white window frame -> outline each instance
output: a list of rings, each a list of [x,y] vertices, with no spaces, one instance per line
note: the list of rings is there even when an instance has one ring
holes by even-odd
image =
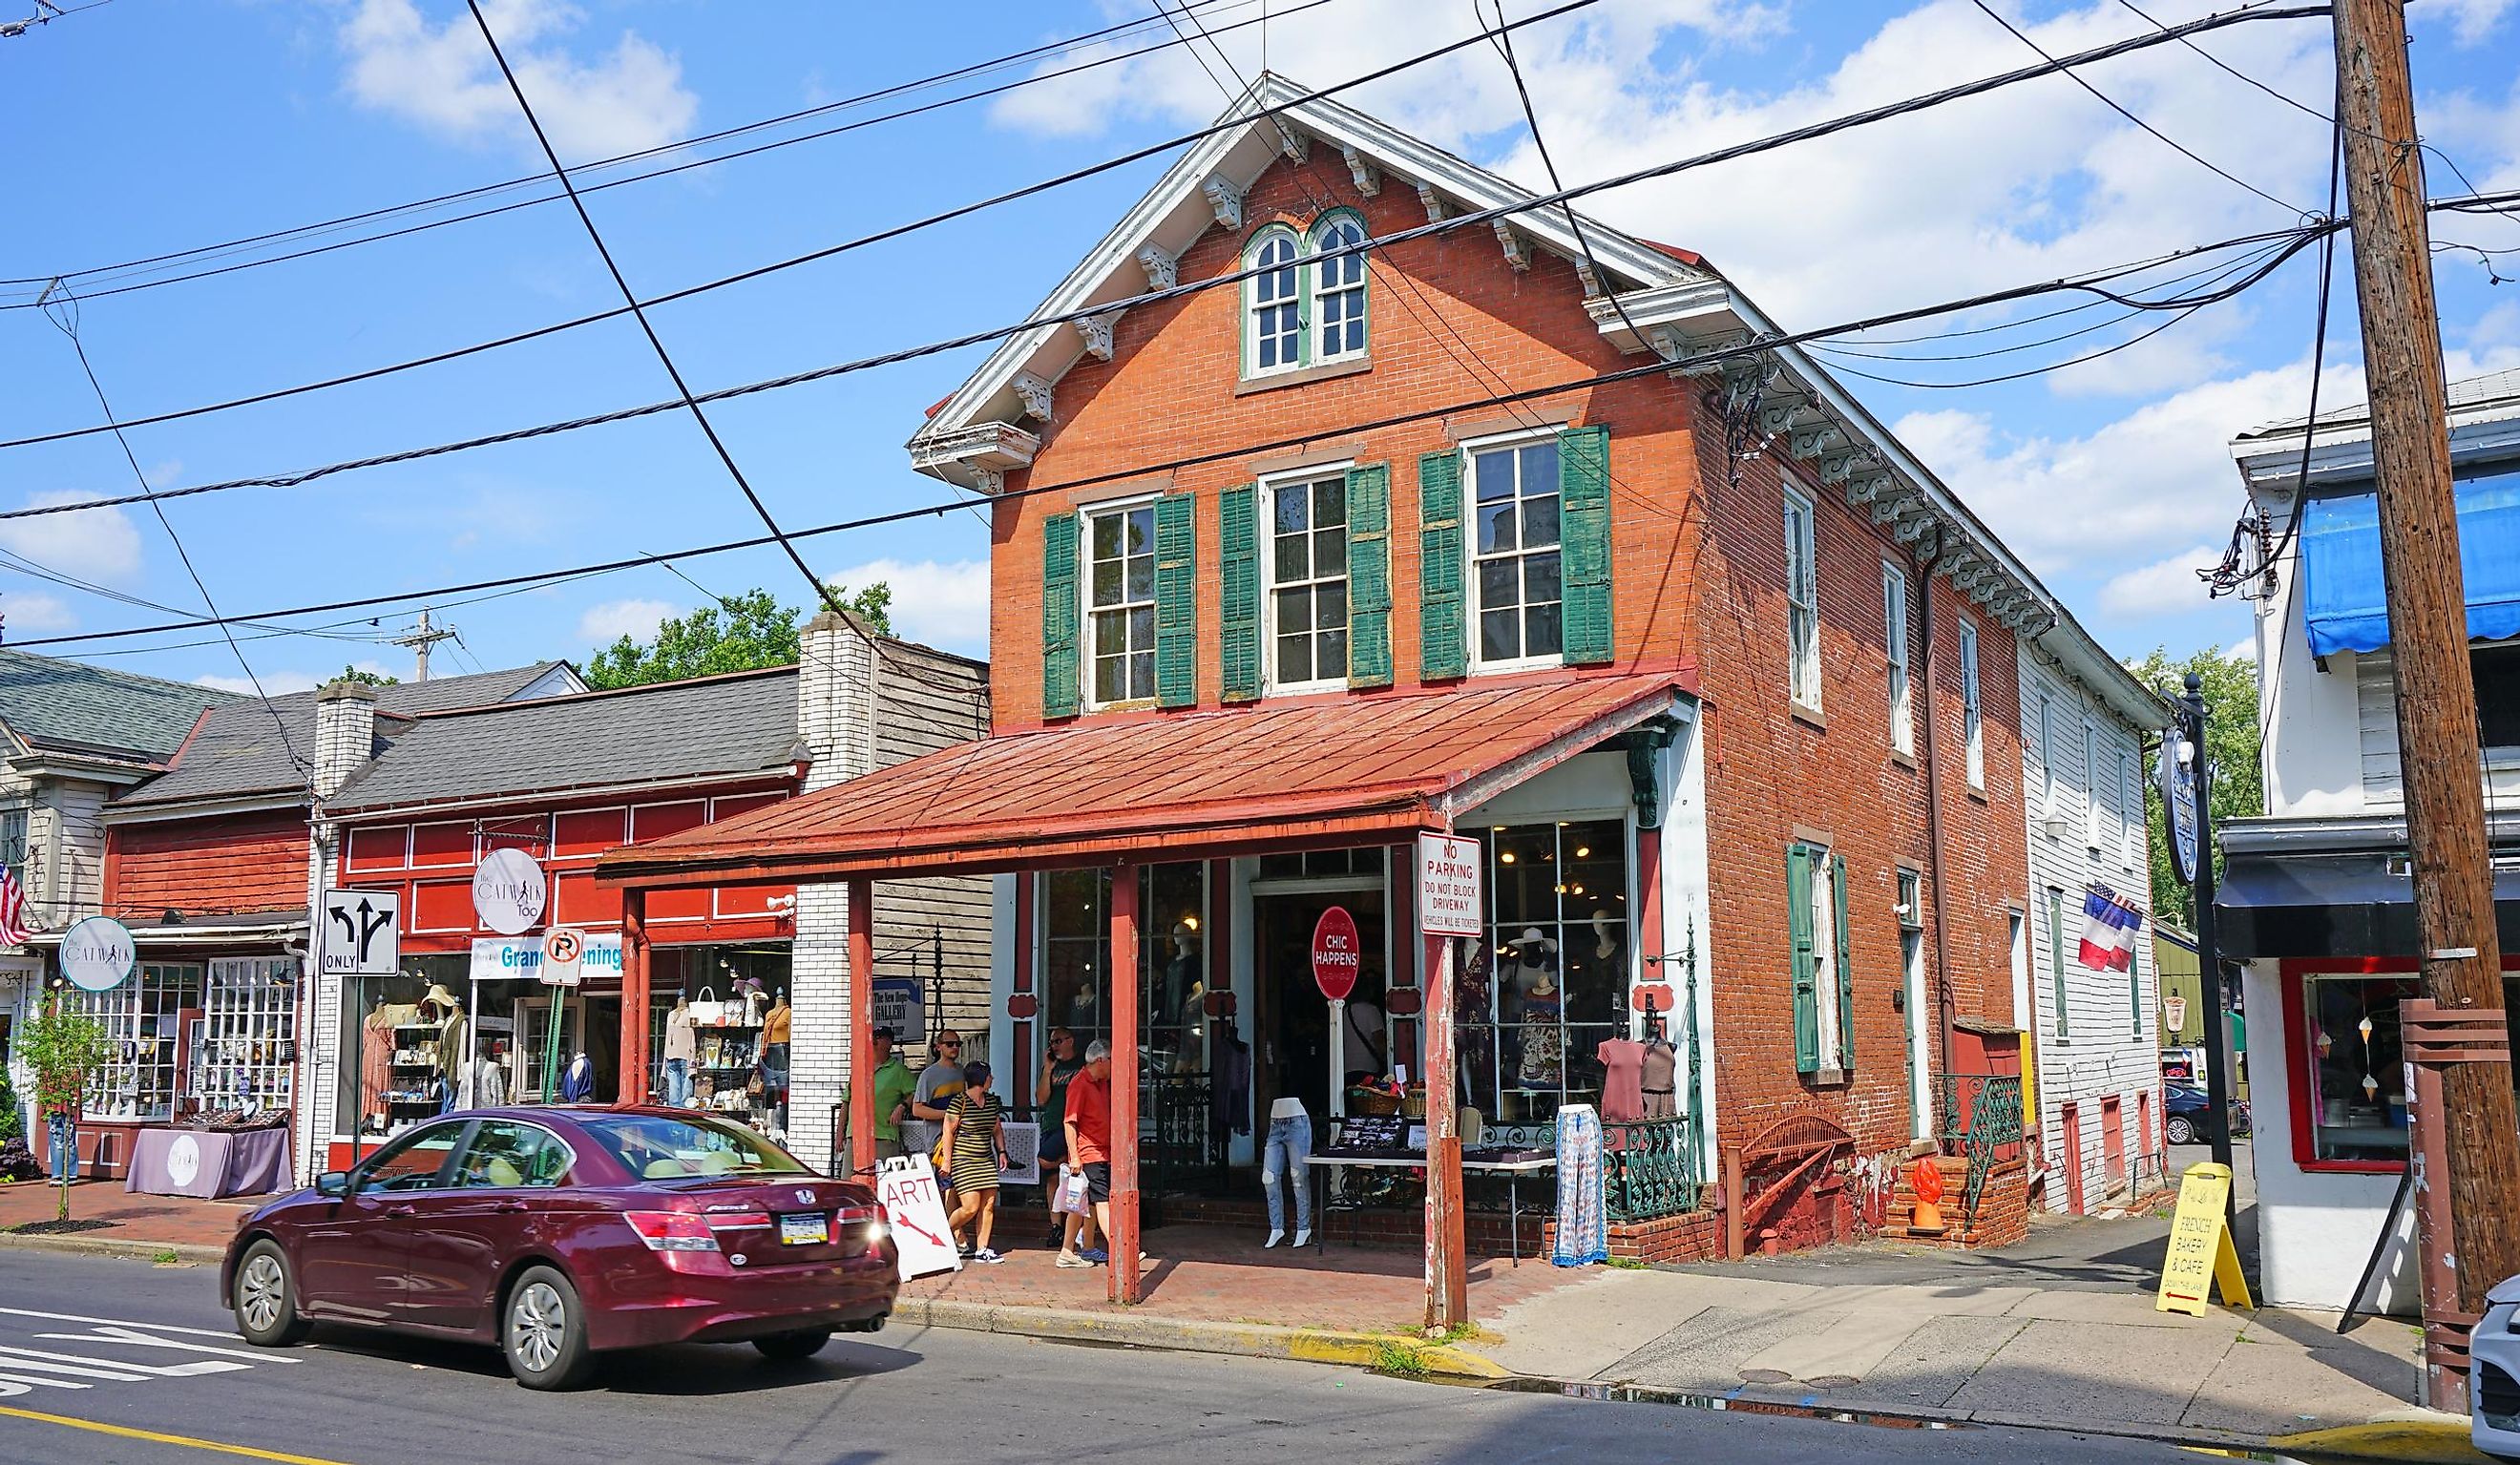
[[[2099,730],[2095,719],[2087,711],[2084,718],[2085,828],[2087,849],[2096,855],[2105,848],[2103,840]]]
[[[1245,278],[1238,292],[1241,300],[1242,374],[1245,378],[1261,378],[1302,369],[1308,362],[1310,321],[1308,284],[1311,272],[1305,236],[1288,225],[1273,224],[1255,233],[1245,244],[1240,257],[1244,269],[1259,269],[1262,249],[1282,240],[1292,251],[1284,264]],[[1264,333],[1260,328],[1259,313],[1263,308],[1274,309],[1292,304],[1295,314],[1291,356],[1265,367],[1260,364],[1260,348]],[[1291,278],[1291,295],[1263,302],[1260,295],[1262,285],[1282,268]]]
[[[2059,800],[2052,698],[2043,690],[2038,697],[2037,728],[2041,761],[2041,786],[2039,808],[2042,819],[2055,819]]]
[[[1478,454],[1502,449],[1518,452],[1520,448],[1558,439],[1558,429],[1547,428],[1464,440],[1458,448],[1462,481],[1464,577],[1463,596],[1469,670],[1472,675],[1499,674],[1564,666],[1564,525],[1563,514],[1564,464],[1561,452],[1557,497],[1560,509],[1559,537],[1554,548],[1559,556],[1560,647],[1556,652],[1489,659],[1484,656],[1480,565],[1485,561],[1507,558],[1508,555],[1482,555],[1479,550],[1477,482],[1474,460]],[[1533,552],[1519,545],[1519,513],[1517,510],[1517,548],[1508,554],[1518,564]],[[1516,470],[1516,505],[1522,502],[1519,466]],[[1529,600],[1517,601],[1517,610],[1527,610]]]
[[[1304,322],[1308,365],[1325,365],[1369,358],[1372,334],[1367,253],[1361,251],[1325,260],[1321,256],[1325,236],[1343,225],[1356,230],[1359,244],[1371,242],[1363,218],[1352,210],[1341,209],[1328,212],[1304,234],[1303,246],[1305,291],[1300,312]],[[1362,328],[1359,345],[1354,350],[1324,351],[1321,334],[1327,326],[1328,312],[1323,303],[1329,295],[1353,293],[1356,310],[1355,320]],[[1328,288],[1325,277],[1327,270],[1351,266],[1357,274],[1354,283]]]
[[[1784,488],[1785,594],[1787,612],[1787,688],[1791,703],[1817,713],[1822,710],[1820,624],[1817,590],[1816,501],[1793,483]]]
[[[1140,602],[1127,598],[1125,559],[1129,556],[1123,541],[1122,599],[1118,607],[1097,607],[1094,602],[1093,568],[1095,563],[1093,534],[1095,519],[1146,511],[1149,516],[1147,557],[1155,557],[1152,516],[1157,496],[1152,494],[1082,506],[1078,510],[1079,549],[1078,592],[1080,607],[1080,695],[1084,706],[1091,710],[1142,705],[1151,702],[1157,694],[1151,680],[1144,696],[1103,700],[1097,696],[1096,665],[1100,648],[1096,616],[1098,609],[1125,608],[1143,603],[1152,616],[1156,602],[1151,570],[1147,600]]]
[[[2124,835],[2123,844],[2123,867],[2132,871],[2142,866],[2147,857],[2147,818],[2143,786],[2137,773],[2137,754],[2133,748],[2121,743],[2116,750]]]
[[[1884,648],[1888,671],[1888,708],[1890,719],[1890,747],[1899,754],[1913,756],[1915,745],[1912,709],[1913,686],[1909,628],[1911,611],[1908,576],[1900,566],[1885,560],[1883,564],[1883,588],[1885,618]]]
[[[1262,479],[1258,504],[1262,597],[1260,625],[1263,642],[1263,692],[1289,695],[1343,689],[1349,685],[1345,669],[1339,676],[1293,683],[1280,681],[1277,649],[1279,583],[1275,554],[1277,499],[1282,490],[1307,487],[1330,478],[1343,478],[1355,465],[1350,461],[1293,470]],[[1350,573],[1344,569],[1338,578],[1352,596],[1353,588]],[[1315,586],[1326,582],[1327,577],[1318,576],[1301,583]]]
[[[1966,757],[1967,783],[1971,789],[1983,792],[1985,787],[1984,726],[1982,691],[1979,665],[1979,634],[1974,624],[1963,618],[1958,626],[1958,650],[1961,666],[1963,733]]]
[[[1840,980],[1837,941],[1835,864],[1828,849],[1819,849],[1810,878],[1814,986],[1815,1048],[1821,1081],[1831,1082],[1845,1074],[1846,1056],[1841,1044],[1842,1031]]]

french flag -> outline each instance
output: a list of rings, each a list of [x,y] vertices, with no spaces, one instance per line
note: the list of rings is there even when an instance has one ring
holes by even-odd
[[[2094,886],[2086,897],[2086,923],[2080,947],[2080,961],[2089,968],[2105,971],[2128,971],[2133,961],[2135,940],[2142,919],[2139,913],[2118,901],[2111,892]]]

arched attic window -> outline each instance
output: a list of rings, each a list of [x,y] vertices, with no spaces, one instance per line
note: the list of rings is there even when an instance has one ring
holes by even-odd
[[[1361,251],[1317,259],[1312,268],[1313,318],[1317,325],[1311,361],[1325,363],[1365,356],[1368,346],[1367,263]],[[1363,244],[1366,235],[1362,220],[1351,210],[1340,209],[1327,214],[1315,224],[1310,237],[1311,252],[1316,255]]]
[[[1297,262],[1303,249],[1297,234],[1282,225],[1273,225],[1256,233],[1244,250],[1245,268],[1260,271],[1244,281],[1245,316],[1245,376],[1257,376],[1292,369],[1303,364],[1302,272]]]

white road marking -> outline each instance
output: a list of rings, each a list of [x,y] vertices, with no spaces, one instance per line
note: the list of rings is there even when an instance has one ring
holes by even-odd
[[[38,1386],[74,1390],[89,1389],[91,1385],[63,1379],[41,1378],[23,1378],[0,1374],[0,1397],[15,1397],[28,1393]]]
[[[17,1366],[14,1358],[43,1358],[128,1371],[138,1377],[175,1378],[248,1370],[251,1364],[213,1358],[196,1359],[170,1365],[157,1365],[114,1359],[106,1359],[0,1345],[0,1366]]]
[[[26,1350],[0,1348],[0,1366],[24,1372],[60,1374],[74,1378],[86,1378],[117,1383],[135,1383],[145,1381],[151,1376],[145,1373],[124,1371],[111,1366],[80,1366],[97,1364],[98,1360],[57,1358]]]
[[[107,1318],[0,1307],[0,1315],[20,1316],[58,1321],[143,1328],[161,1333],[173,1333],[231,1341],[244,1341],[233,1330],[185,1327],[127,1319]]]
[[[102,1325],[87,1334],[46,1333],[34,1335],[41,1339],[88,1343],[102,1341],[217,1355],[247,1360],[246,1366],[263,1363],[300,1363],[302,1359],[290,1356],[273,1350],[227,1349],[151,1336],[121,1325]]]

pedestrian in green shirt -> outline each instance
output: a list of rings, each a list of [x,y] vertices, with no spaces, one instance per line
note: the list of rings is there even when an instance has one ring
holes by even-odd
[[[895,1034],[888,1026],[873,1029],[872,1045],[875,1067],[872,1080],[875,1120],[876,1151],[878,1160],[906,1154],[898,1128],[917,1089],[918,1078],[894,1053]]]

